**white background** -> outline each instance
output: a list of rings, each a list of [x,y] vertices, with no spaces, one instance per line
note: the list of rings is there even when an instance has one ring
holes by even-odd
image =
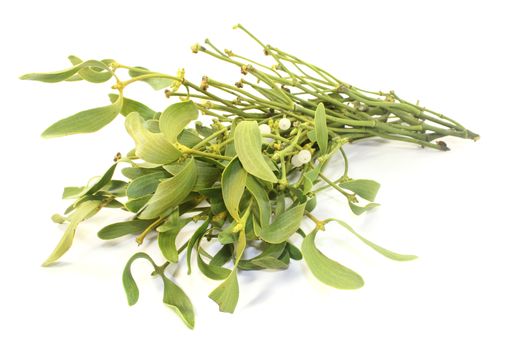
[[[19,1],[0,4],[2,126],[1,131],[1,225],[0,349],[103,349],[208,348],[284,348],[421,349],[524,348],[525,310],[523,196],[523,135],[525,124],[523,35],[525,28],[519,1],[388,2],[368,1],[240,1],[120,1]],[[148,276],[148,266],[138,263],[134,270],[142,294],[136,307],[128,308],[120,282],[122,267],[133,252],[144,249],[159,258],[154,240],[137,249],[132,237],[108,244],[95,238],[99,226],[116,219],[111,212],[80,226],[73,248],[52,268],[39,267],[60,237],[62,230],[48,218],[68,205],[59,199],[63,185],[82,185],[89,177],[103,173],[117,151],[126,152],[131,146],[120,118],[97,134],[49,140],[39,139],[40,132],[57,119],[105,103],[110,86],[79,83],[46,84],[16,80],[21,73],[65,68],[69,54],[96,59],[111,57],[125,64],[144,66],[171,74],[182,66],[196,80],[204,73],[237,80],[236,72],[225,71],[208,57],[191,55],[188,46],[209,36],[218,46],[253,55],[260,54],[241,33],[230,28],[239,21],[265,40],[320,65],[354,85],[375,90],[395,90],[399,95],[450,115],[482,135],[479,142],[447,138],[451,152],[439,152],[393,142],[368,142],[347,147],[353,177],[371,178],[381,182],[380,208],[360,218],[351,215],[343,199],[333,192],[326,192],[317,211],[318,217],[335,216],[345,219],[369,239],[396,251],[417,254],[418,261],[399,263],[383,258],[334,225],[317,238],[325,253],[358,271],[367,283],[358,291],[336,291],[317,282],[301,262],[294,262],[288,271],[241,273],[241,297],[234,315],[221,313],[207,295],[217,283],[206,279],[197,269],[188,277],[184,265],[174,277],[191,297],[196,309],[196,329],[189,331],[172,311],[162,305],[161,284]],[[169,102],[146,86],[134,86],[128,93],[162,110]],[[327,173],[337,176],[340,163],[337,159]]]

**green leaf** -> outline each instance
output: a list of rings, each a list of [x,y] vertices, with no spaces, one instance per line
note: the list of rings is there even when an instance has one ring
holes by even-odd
[[[122,169],[121,172],[123,175],[129,179],[134,179],[138,177],[158,171],[158,169],[150,169],[137,167],[133,166],[134,167],[127,167]]]
[[[100,192],[105,192],[113,195],[117,197],[122,197],[126,196],[126,192],[128,184],[128,182],[120,180],[110,180],[108,183],[101,188]]]
[[[72,214],[67,217],[70,222],[68,226],[61,239],[54,250],[47,259],[43,262],[42,266],[48,266],[56,261],[68,251],[72,244],[75,234],[77,228],[80,223],[84,220],[91,216],[99,210],[100,210],[101,201],[89,200],[91,201],[86,201],[80,204]]]
[[[139,297],[139,290],[131,272],[131,266],[134,261],[138,259],[144,259],[150,262],[153,267],[155,273],[161,276],[164,287],[163,302],[170,307],[180,316],[183,321],[189,328],[193,329],[194,325],[194,314],[193,307],[189,299],[182,289],[175,284],[175,283],[165,276],[164,269],[157,266],[150,256],[142,252],[138,252],[129,259],[123,271],[122,280],[129,306],[135,305]]]
[[[227,278],[232,271],[221,266],[212,264],[212,261],[208,264],[202,259],[200,252],[200,248],[198,251],[197,258],[198,266],[201,272],[206,276],[211,279],[216,280],[223,280]],[[200,243],[200,239],[199,241],[198,246]]]
[[[315,245],[315,238],[318,230],[314,230],[304,238],[301,248],[304,259],[315,277],[322,282],[330,286],[340,289],[356,289],[363,286],[364,282],[361,276],[352,270],[329,258],[320,251],[319,251]]]
[[[180,223],[177,227],[167,230],[163,232],[159,232],[158,239],[158,244],[161,251],[164,257],[169,261],[173,263],[177,263],[179,259],[179,255],[178,250],[176,246],[176,238],[184,226],[192,220],[182,219],[181,218]]]
[[[294,245],[288,242],[286,247],[287,247],[290,257],[295,260],[301,260],[303,257],[301,252],[299,248],[298,248]]]
[[[175,263],[179,261],[179,254],[175,240],[182,228],[188,224],[191,220],[190,218],[180,219],[178,210],[175,210],[176,215],[170,215],[170,220],[173,220],[171,224],[170,223],[171,228],[167,229],[163,228],[163,230],[159,232],[159,236],[158,240],[159,244],[159,248],[162,253],[166,259],[170,262]]]
[[[282,255],[285,250],[287,243],[283,242],[278,244],[266,244],[264,248],[260,254],[248,260],[241,260],[239,263],[239,268],[246,270],[267,269],[286,269],[289,265],[278,259]]]
[[[165,164],[170,163],[176,160],[181,156],[181,152],[166,139],[162,133],[153,133],[146,129],[144,126],[142,117],[137,112],[131,112],[126,118],[126,128],[131,137],[134,139],[136,147],[136,155],[148,162],[159,164]]]
[[[360,240],[379,253],[390,259],[400,261],[407,261],[416,259],[418,257],[415,255],[408,255],[396,253],[387,249],[383,248],[380,246],[370,241],[359,234],[349,225],[345,222],[341,220],[337,219],[331,219],[327,222],[336,222],[345,228],[350,232],[360,239]]]
[[[179,231],[184,227],[190,222],[193,221],[191,217],[187,218],[180,218],[181,212],[179,207],[171,213],[163,223],[163,224],[157,227],[155,231],[161,232],[165,232],[175,230]]]
[[[148,202],[151,198],[152,196],[151,194],[139,198],[128,200],[130,201],[126,202],[125,207],[130,211],[134,213],[136,213],[142,209]]]
[[[109,190],[109,186],[115,170],[117,163],[115,163],[105,172],[103,176],[91,178],[89,182],[86,186],[78,187],[65,187],[63,192],[62,199],[75,199],[87,195],[91,195],[101,190],[105,187]]]
[[[172,308],[189,328],[193,330],[195,323],[195,316],[192,303],[184,291],[178,286],[164,275],[162,275],[164,286],[164,291],[163,302]]]
[[[121,237],[125,235],[131,234],[135,234],[139,233],[143,231],[155,221],[153,220],[145,220],[133,219],[133,220],[114,223],[104,227],[97,234],[99,238],[105,240],[109,240]]]
[[[316,195],[314,195],[307,201],[306,205],[305,210],[309,212],[312,212],[315,208],[317,204],[317,202]]]
[[[82,63],[83,61],[83,60],[73,55],[69,55],[71,56],[68,56],[68,60],[70,61],[73,66],[75,66]],[[77,73],[72,76],[64,80],[67,81],[78,81],[82,80],[82,76],[81,78]]]
[[[240,221],[239,210],[239,205],[245,189],[247,178],[247,173],[243,168],[238,158],[233,158],[223,171],[221,182],[222,186],[222,194],[225,206],[230,214],[236,221]]]
[[[111,72],[110,68],[104,63],[100,61],[92,60],[86,61],[64,70],[57,71],[45,73],[32,73],[26,74],[21,76],[20,79],[25,80],[32,80],[50,83],[60,82],[65,80],[71,77],[81,70],[81,69],[90,67],[97,68]]]
[[[188,243],[186,251],[186,259],[188,270],[188,274],[191,274],[191,257],[193,249],[195,245],[201,238],[206,232],[210,223],[210,217],[208,217],[203,223],[194,233],[191,237]]]
[[[74,134],[91,133],[99,130],[114,120],[119,113],[122,107],[123,99],[120,94],[120,98],[110,105],[87,110],[78,113],[64,119],[60,120],[53,124],[44,131],[41,136],[45,138],[60,137]]]
[[[304,181],[303,189],[303,193],[307,194],[311,191],[313,186],[316,182],[319,176],[319,175],[321,168],[322,163],[318,163],[315,167],[304,173],[303,179]]]
[[[162,179],[168,178],[170,176],[163,171],[156,171],[158,172],[149,173],[145,175],[136,178],[131,181],[128,186],[127,191],[127,195],[130,199],[133,198],[138,198],[155,192]]]
[[[135,112],[139,113],[141,117],[145,120],[150,120],[154,118],[157,114],[156,112],[145,105],[137,101],[123,97],[123,104],[121,109],[120,114],[127,117],[130,113]],[[109,97],[112,103],[113,103],[118,99],[119,95],[115,94],[109,94]]]
[[[328,131],[326,119],[326,114],[325,109],[323,103],[319,103],[316,108],[314,120],[315,134],[316,141],[319,147],[321,155],[326,154],[328,150]]]
[[[353,192],[359,196],[369,201],[374,201],[381,184],[377,182],[372,180],[362,179],[355,179],[339,183],[340,186]]]
[[[56,213],[51,216],[51,219],[54,223],[61,224],[67,221],[67,218],[57,213]]]
[[[153,133],[160,133],[159,122],[160,121],[156,120],[151,119],[149,120],[145,120],[144,123],[144,127],[148,130]]]
[[[276,195],[274,211],[275,216],[278,216],[282,214],[285,210],[286,209],[285,196],[283,192],[278,192],[277,197]]]
[[[233,313],[237,304],[239,296],[239,288],[237,276],[237,271],[235,267],[227,278],[215,289],[209,294],[209,298],[215,301],[219,306],[219,311],[224,312]]]
[[[354,214],[359,215],[367,211],[375,208],[381,205],[377,203],[369,203],[363,207],[364,206],[360,206],[350,201],[348,202],[350,207],[350,208]]]
[[[111,181],[112,178],[115,170],[118,163],[116,163],[111,166],[97,182],[87,190],[86,194],[89,195],[89,194],[93,194],[100,190]]]
[[[271,213],[271,205],[270,200],[268,196],[267,190],[262,186],[256,178],[250,175],[247,179],[246,183],[246,187],[250,193],[251,193],[255,200],[259,209],[259,213],[260,223],[263,228],[269,225]]]
[[[205,162],[196,160],[197,172],[197,179],[194,187],[194,191],[198,191],[209,188],[218,180],[221,175],[221,171],[216,167]],[[173,163],[162,166],[165,170],[174,175],[180,171],[184,164],[177,163]]]
[[[150,219],[158,217],[168,209],[176,206],[182,202],[191,192],[195,183],[197,176],[197,170],[193,158],[190,158],[182,170],[177,174],[171,178],[161,182],[153,196],[149,201],[144,211],[138,216],[142,219]]]
[[[68,79],[68,81],[77,80],[84,80],[93,83],[102,83],[108,80],[114,75],[112,71],[106,68],[94,67],[86,67],[79,70],[76,75]],[[71,55],[68,58],[73,65],[82,64],[83,60],[75,56]],[[115,60],[102,60],[101,62],[107,65],[111,64]],[[76,79],[70,79],[74,77]]]
[[[214,130],[213,129],[209,127],[203,126],[201,122],[196,122],[195,124],[195,128],[199,135],[204,136],[202,137],[207,137],[211,136],[214,132]]]
[[[303,217],[306,203],[304,203],[285,210],[282,214],[276,216],[275,220],[266,228],[263,227],[261,233],[261,239],[269,243],[277,244],[285,241],[293,234],[297,231],[301,223]]]
[[[174,143],[176,142],[179,135],[192,120],[196,120],[198,117],[198,110],[193,102],[190,100],[173,104],[166,108],[162,113],[159,119],[159,125],[161,131],[169,142]]]
[[[146,79],[140,80],[145,82],[150,85],[153,89],[158,90],[160,90],[170,86],[174,81],[175,80],[164,78],[150,78]],[[147,74],[154,73],[152,72],[138,72],[133,70],[129,70],[129,75],[132,77],[136,77]],[[147,68],[137,66],[133,68],[138,68],[143,70],[147,70]]]
[[[224,264],[232,259],[233,250],[232,248],[233,244],[225,244],[227,245],[223,245],[221,249],[216,253],[210,261],[210,265],[221,266],[225,265]]]
[[[239,231],[237,242],[235,249],[235,260],[234,267],[226,280],[222,282],[219,286],[210,293],[209,297],[216,302],[219,306],[220,311],[225,312],[233,313],[237,304],[239,296],[239,288],[237,278],[237,267],[241,259],[246,246],[246,236],[244,228]],[[246,222],[247,217],[250,213],[250,208],[248,208],[241,219],[242,222]]]
[[[138,252],[131,257],[128,261],[123,271],[122,278],[123,285],[128,301],[128,305],[132,306],[132,305],[136,304],[139,298],[139,290],[137,285],[132,275],[131,271],[131,267],[134,261],[138,259],[143,259],[148,260],[156,269],[156,265],[149,255],[142,252]]]
[[[231,243],[235,241],[236,232],[234,232],[234,228],[236,227],[237,223],[236,221],[232,221],[226,228],[224,228],[219,232],[218,237],[219,242],[224,245]]]
[[[261,151],[262,141],[260,130],[256,121],[242,121],[236,126],[234,134],[234,142],[235,150],[244,169],[249,173],[263,180],[275,183],[278,181],[275,175],[266,162]]]
[[[85,189],[85,187],[81,186],[83,187],[65,187],[63,191],[62,199],[72,199],[77,198],[81,195],[82,195]]]
[[[179,135],[177,139],[179,143],[187,147],[191,148],[198,144],[198,143],[202,141],[202,138],[192,129],[184,129]]]

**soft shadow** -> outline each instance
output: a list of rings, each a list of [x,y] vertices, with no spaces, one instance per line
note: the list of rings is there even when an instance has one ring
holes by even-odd
[[[259,288],[259,292],[243,307],[247,308],[257,306],[268,300],[278,290],[277,286],[285,286],[292,280],[303,274],[300,269],[296,266],[285,270],[279,270],[275,269],[271,270],[243,271],[241,271],[243,278],[243,282],[245,282],[248,276],[248,281],[258,279],[256,275],[260,275],[262,273],[271,274],[275,277],[265,282],[263,288]],[[285,290],[283,288],[279,290]]]

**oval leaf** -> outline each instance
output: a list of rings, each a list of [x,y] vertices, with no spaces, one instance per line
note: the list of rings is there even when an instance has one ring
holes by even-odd
[[[245,189],[247,178],[247,173],[243,168],[238,158],[232,159],[223,172],[221,181],[222,185],[222,194],[225,206],[230,214],[236,221],[240,221],[239,209],[239,205]]]
[[[136,178],[130,182],[127,188],[127,195],[130,199],[133,198],[138,198],[146,195],[152,193],[154,193],[160,183],[161,180],[166,178],[170,176],[163,171],[159,171],[140,176]]]
[[[174,80],[166,78],[148,78],[146,79],[140,80],[150,85],[153,89],[158,90],[163,89],[171,85],[174,81]],[[153,73],[155,72],[145,72],[149,70],[148,69],[143,67],[133,67],[145,71],[143,72],[131,69],[129,71],[129,75],[132,77],[136,77],[147,74]]]
[[[361,276],[352,270],[329,258],[319,251],[315,245],[315,238],[317,233],[316,229],[304,238],[301,248],[303,256],[308,266],[316,278],[327,285],[340,289],[356,289],[363,286],[364,282]]]
[[[161,182],[153,196],[149,201],[145,209],[139,216],[142,219],[150,219],[158,217],[168,209],[176,206],[182,202],[191,192],[195,183],[197,175],[196,167],[193,158],[190,158],[182,170],[171,178]]]
[[[110,105],[87,110],[78,113],[64,119],[58,121],[46,129],[41,136],[45,138],[60,137],[74,134],[91,133],[99,130],[114,120],[121,110],[123,101],[122,95],[119,95],[119,97],[115,102]]]
[[[197,119],[198,115],[198,111],[194,103],[190,100],[173,104],[166,108],[162,113],[159,119],[160,130],[169,142],[174,143],[176,142],[179,135],[191,121]]]
[[[256,121],[242,121],[236,126],[234,134],[234,142],[235,150],[244,169],[249,173],[263,180],[273,183],[277,183],[277,178],[266,162],[261,152],[262,142],[261,134],[258,125]]]
[[[123,104],[120,113],[121,115],[126,116],[133,112],[139,113],[141,117],[145,120],[149,120],[154,118],[158,114],[156,112],[145,105],[137,101],[123,97]],[[118,99],[119,95],[115,94],[109,94],[109,97],[112,103],[113,103]]]
[[[369,203],[364,206],[360,206],[350,201],[348,202],[350,207],[350,208],[354,214],[359,215],[360,215],[369,210],[371,210],[381,205],[377,203]]]
[[[107,226],[101,229],[97,234],[100,239],[107,240],[114,239],[125,235],[132,234],[136,234],[141,232],[145,230],[148,226],[152,224],[154,220],[142,220],[134,219],[134,220],[115,223]]]
[[[262,228],[260,236],[266,242],[277,244],[285,241],[298,230],[303,217],[306,204],[301,204],[286,210],[281,214],[277,216],[273,222],[268,227]]]
[[[131,112],[126,118],[126,128],[131,137],[134,139],[136,146],[136,155],[148,162],[156,164],[165,164],[170,163],[178,159],[181,155],[180,151],[173,146],[161,133],[153,133],[145,128],[144,126],[142,117],[137,112]]]
[[[125,207],[130,211],[134,213],[136,213],[140,211],[147,203],[151,198],[152,196],[151,194],[139,198],[128,200],[130,201],[126,202]]]
[[[356,180],[351,180],[339,183],[340,186],[353,192],[359,196],[369,201],[374,201],[378,191],[380,187],[379,183],[375,181],[366,179],[354,179]]]

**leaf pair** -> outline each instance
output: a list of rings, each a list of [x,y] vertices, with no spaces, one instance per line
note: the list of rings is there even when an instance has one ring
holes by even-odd
[[[88,69],[97,69],[98,72],[103,71],[111,72],[111,70],[106,63],[113,60],[106,60],[100,61],[94,60],[90,60],[83,62],[75,56],[70,56],[69,59],[74,63],[73,67],[58,71],[43,73],[32,73],[26,74],[21,76],[20,79],[25,80],[31,80],[49,83],[54,83],[64,81],[72,77],[79,72],[87,72]],[[84,76],[89,76],[87,74]]]
[[[131,272],[131,267],[134,261],[138,259],[144,259],[150,262],[154,268],[154,272],[162,278],[164,286],[163,300],[165,304],[171,307],[181,318],[186,325],[191,329],[193,329],[195,324],[195,317],[192,303],[183,290],[167,277],[166,277],[164,269],[155,264],[151,257],[145,253],[141,252],[138,252],[129,259],[123,271],[122,280],[129,306],[136,304],[139,298],[139,290]]]
[[[340,289],[356,289],[363,286],[364,282],[361,276],[352,270],[329,258],[320,251],[315,245],[315,239],[318,231],[316,228],[304,238],[301,248],[302,253],[308,266],[316,278],[327,285]],[[405,255],[396,253],[381,247],[358,234],[355,230],[343,221],[336,219],[331,219],[326,222],[337,222],[357,237],[363,242],[384,256],[397,261],[408,261],[418,258],[413,255]]]
[[[340,187],[347,189],[353,192],[362,198],[371,202],[364,206],[356,205],[353,201],[349,200],[349,204],[350,208],[354,214],[359,215],[378,206],[378,203],[373,203],[380,187],[380,184],[376,181],[364,179],[352,179],[339,183]]]
[[[135,142],[136,147],[135,154],[146,161],[155,164],[167,164],[176,161],[181,155],[180,150],[175,146],[177,139],[189,122],[198,117],[198,112],[193,102],[188,101],[173,104],[164,110],[160,116],[158,124],[159,132],[153,132],[145,126],[144,120],[138,112],[132,112],[127,115],[125,124],[128,132]]]

